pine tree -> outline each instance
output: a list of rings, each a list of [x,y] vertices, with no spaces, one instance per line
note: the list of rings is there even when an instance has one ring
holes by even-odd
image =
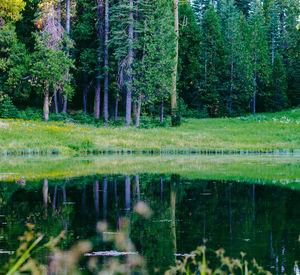
[[[208,112],[210,116],[217,116],[220,111],[220,96],[219,92],[222,85],[221,77],[223,73],[224,64],[223,55],[224,57],[223,43],[221,35],[221,30],[218,16],[215,10],[214,6],[210,6],[210,7],[205,13],[203,18],[202,29],[202,33],[203,39],[202,46],[204,50],[202,59],[203,61],[204,72],[203,73],[203,83],[201,83],[202,105]]]
[[[249,13],[250,6],[251,0],[235,0],[235,3],[239,11],[243,12],[243,13],[246,17]]]
[[[178,126],[181,124],[180,117],[180,113],[178,112],[177,99],[177,90],[178,70],[178,66],[179,46],[179,11],[178,13],[179,7],[179,0],[173,0],[174,23],[175,43],[174,53],[175,53],[174,61],[173,78],[173,88],[171,94],[171,114],[172,126]]]
[[[178,91],[179,97],[183,98],[184,102],[191,108],[195,108],[199,109],[201,105],[200,94],[200,88],[201,70],[203,69],[201,63],[201,54],[202,50],[200,46],[201,42],[201,34],[199,25],[197,23],[197,19],[193,9],[190,4],[191,3],[187,2],[179,6],[180,24],[179,52],[179,72]]]
[[[288,106],[287,89],[286,75],[285,72],[283,63],[282,58],[278,53],[276,53],[274,59],[273,67],[272,72],[272,80],[271,84],[272,98],[271,102],[273,103],[271,107],[272,111],[278,111],[284,109]]]
[[[104,121],[106,125],[108,122],[109,117],[108,108],[108,99],[109,79],[109,49],[108,45],[109,41],[109,0],[105,0],[105,19],[104,44],[104,98],[103,107]]]
[[[268,56],[268,45],[265,39],[266,35],[265,28],[265,24],[263,12],[263,8],[259,0],[254,0],[251,4],[249,15],[250,38],[250,42],[249,46],[250,52],[252,58],[251,62],[253,66],[252,68],[253,82],[252,110],[253,113],[256,113],[257,107],[257,96],[261,96],[259,97],[264,98],[267,96],[264,93],[268,84],[269,79],[270,75],[270,62]]]
[[[278,50],[280,50],[281,41],[279,40],[281,39],[280,34],[280,23],[279,10],[277,2],[277,0],[272,0],[268,2],[264,2],[265,15],[267,28],[267,34],[269,45],[270,50],[271,62],[272,67],[273,67],[275,55]]]
[[[194,0],[192,3],[193,9],[194,9],[198,24],[201,25],[202,23],[203,17],[205,12],[209,6],[210,2],[210,0]]]
[[[297,74],[299,74],[299,52],[300,48],[299,13],[299,0],[282,0],[278,1],[280,24],[280,36],[281,46],[280,44],[281,53],[286,70],[287,81],[288,85],[288,94],[289,100],[293,106],[297,106],[300,102],[299,97],[299,82],[297,82]]]
[[[143,53],[141,62],[137,65],[142,69],[135,81],[135,88],[137,92],[141,89],[144,102],[153,103],[161,103],[165,101],[173,91],[172,89],[173,85],[174,52],[175,46],[174,22],[171,2],[167,0],[156,0],[153,4],[151,14],[147,16],[145,24],[145,31],[143,41]],[[161,108],[161,111],[163,111],[164,104],[160,104]]]
[[[75,41],[76,46],[75,53],[75,57],[77,61],[76,68],[77,66],[77,74],[76,78],[78,86],[82,92],[82,101],[79,103],[82,104],[84,112],[87,113],[89,108],[89,92],[95,84],[98,62],[97,57],[98,47],[96,30],[95,21],[96,16],[95,1],[93,0],[79,0],[77,4],[76,9],[77,19],[73,31],[73,37]]]
[[[220,11],[220,18],[224,42],[225,56],[225,73],[224,86],[225,90],[222,95],[222,106],[223,112],[231,115],[234,113],[239,113],[244,111],[245,102],[248,98],[247,91],[249,88],[249,74],[250,60],[247,52],[245,40],[243,42],[242,24],[244,17],[238,11],[234,3],[234,0],[222,0],[222,7]]]
[[[126,92],[126,125],[130,125],[131,121],[132,92],[133,90],[133,81],[134,73],[133,68],[134,58],[133,54],[136,47],[138,47],[138,44],[136,40],[135,32],[139,31],[137,27],[133,16],[137,8],[133,0],[126,0],[124,1],[120,1],[111,8],[111,17],[110,15],[111,23],[111,38],[110,43],[115,46],[114,56],[118,60],[119,66],[119,81],[118,79],[120,90],[125,86]]]
[[[96,82],[95,95],[94,110],[94,114],[95,118],[99,119],[100,115],[100,104],[101,90],[102,68],[103,53],[104,31],[104,11],[105,9],[104,4],[104,0],[96,0],[97,8],[97,39],[98,45],[97,66],[97,71]]]

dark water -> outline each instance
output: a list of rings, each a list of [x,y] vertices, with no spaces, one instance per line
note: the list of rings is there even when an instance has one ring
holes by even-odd
[[[213,181],[189,179],[174,175],[109,176],[93,176],[60,180],[46,180],[35,182],[26,182],[25,185],[9,182],[0,182],[1,201],[0,208],[0,266],[4,265],[8,259],[8,251],[15,251],[18,246],[18,236],[23,234],[27,222],[35,223],[38,230],[54,237],[64,228],[67,232],[67,238],[59,245],[67,249],[76,241],[82,239],[95,240],[96,230],[96,222],[105,219],[109,225],[109,231],[114,232],[120,227],[121,216],[126,216],[131,222],[130,236],[134,243],[138,252],[146,257],[149,273],[153,274],[155,270],[162,274],[174,261],[174,254],[182,254],[190,252],[203,243],[203,239],[207,239],[207,247],[214,249],[223,247],[228,255],[239,258],[241,251],[246,252],[249,259],[256,258],[257,262],[275,274],[291,274],[295,272],[294,261],[300,259],[300,244],[298,240],[300,233],[300,191],[272,186],[256,185],[244,182]],[[133,212],[133,205],[140,200],[145,201],[153,211],[152,217],[147,220]],[[105,244],[95,241],[94,251],[103,251],[109,249]],[[172,219],[175,220],[175,237],[172,225]],[[175,217],[171,216],[175,209]]]

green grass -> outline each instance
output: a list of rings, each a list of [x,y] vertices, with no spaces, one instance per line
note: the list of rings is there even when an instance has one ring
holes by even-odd
[[[199,119],[186,119],[180,127],[174,128],[170,127],[164,128],[142,129],[131,127],[118,127],[104,126],[100,128],[87,125],[75,125],[58,122],[49,122],[14,120],[0,120],[0,152],[15,154],[41,152],[59,152],[65,155],[87,150],[116,151],[124,149],[129,150],[152,150],[170,152],[177,152],[177,150],[223,150],[237,150],[266,151],[280,149],[300,149],[300,108],[279,113],[250,115],[245,117],[231,118]]]
[[[144,174],[163,174],[168,175],[177,174],[184,178],[191,179],[224,180],[245,181],[245,182],[263,184],[273,184],[286,187],[300,189],[300,182],[299,157],[254,156],[169,156],[122,156],[110,155],[112,156],[90,157],[77,157],[73,158],[63,157],[10,157],[0,159],[0,181],[15,181],[23,177],[27,180],[38,181],[45,178],[52,179],[59,179],[93,175],[121,174],[125,175]]]

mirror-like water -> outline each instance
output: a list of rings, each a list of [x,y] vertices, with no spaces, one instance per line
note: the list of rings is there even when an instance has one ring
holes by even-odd
[[[0,186],[1,201],[0,208],[0,265],[4,265],[8,260],[9,252],[14,252],[18,246],[18,236],[23,234],[27,222],[35,224],[38,230],[52,236],[57,236],[61,230],[66,230],[66,239],[59,245],[64,248],[70,248],[78,239],[92,239],[94,243],[93,251],[106,251],[111,248],[96,239],[96,221],[105,220],[110,224],[107,234],[112,234],[119,229],[122,215],[131,221],[130,235],[138,253],[144,255],[149,273],[153,274],[155,270],[160,274],[174,263],[174,255],[188,253],[203,243],[203,239],[207,239],[207,246],[213,249],[223,247],[228,255],[239,257],[241,251],[246,252],[249,259],[255,258],[263,266],[275,274],[293,273],[295,260],[299,259],[300,247],[298,240],[300,233],[300,191],[277,186],[253,184],[243,180],[221,180],[203,179],[186,175],[164,173],[158,174],[112,175],[108,174],[73,177],[34,179],[15,182],[1,181]],[[134,213],[133,205],[140,200],[145,201],[153,211],[151,218],[147,220]]]

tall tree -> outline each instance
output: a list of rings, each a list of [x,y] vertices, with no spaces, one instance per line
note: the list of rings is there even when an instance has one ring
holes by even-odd
[[[134,83],[135,93],[138,98],[139,108],[140,109],[141,96],[143,99],[143,103],[154,104],[159,103],[161,115],[161,120],[163,120],[164,102],[169,97],[172,92],[173,82],[174,54],[175,45],[174,22],[171,3],[167,0],[156,0],[150,8],[152,13],[147,14],[144,28],[143,41],[142,56],[141,60],[136,61],[136,77]],[[137,120],[139,120],[140,111],[139,111]]]
[[[203,18],[202,29],[202,33],[203,39],[202,46],[204,49],[202,57],[204,70],[203,75],[203,82],[201,85],[202,102],[202,106],[206,109],[210,116],[217,116],[219,112],[220,108],[220,95],[219,93],[222,82],[221,77],[223,73],[224,65],[224,48],[222,39],[221,34],[221,30],[218,16],[215,10],[214,6],[211,5],[209,9],[205,13]]]
[[[235,0],[235,3],[236,5],[240,12],[241,10],[245,16],[247,16],[249,12],[250,6],[250,2],[253,0]]]
[[[125,123],[127,126],[130,125],[131,121],[131,110],[132,104],[131,100],[132,100],[133,79],[132,62],[133,64],[133,41],[134,35],[133,33],[134,29],[133,8],[134,8],[133,4],[133,0],[129,0],[129,13],[128,34],[128,46],[129,44],[128,50],[128,54],[126,68],[126,78],[127,82],[126,89],[126,112]]]
[[[263,88],[268,82],[270,74],[270,62],[268,56],[268,45],[265,39],[266,35],[265,28],[265,22],[263,13],[263,9],[262,5],[259,0],[254,0],[251,4],[249,15],[250,39],[250,43],[249,47],[251,56],[252,56],[253,84],[252,110],[253,113],[256,113],[257,107],[257,95],[264,96],[263,93],[264,89]]]
[[[108,46],[109,38],[109,0],[105,0],[105,25],[104,44],[104,105],[103,103],[104,121],[106,125],[108,122],[109,115],[108,110],[108,99],[109,79],[109,50]]]
[[[248,90],[251,89],[249,74],[251,74],[249,68],[251,67],[250,60],[245,41],[243,41],[243,33],[242,24],[245,18],[238,11],[233,0],[222,0],[222,7],[220,13],[221,25],[224,42],[225,57],[224,86],[225,90],[222,94],[222,112],[231,115],[234,113],[240,113],[247,110],[243,107],[247,104],[248,96]]]
[[[203,17],[206,10],[209,6],[210,2],[210,0],[195,0],[191,2],[193,3],[192,4],[193,8],[194,9],[198,24],[201,25],[202,23]]]
[[[66,0],[66,23],[65,30],[66,28],[66,33],[69,39],[70,33],[70,29],[71,23],[70,25],[71,13],[71,5],[70,1],[72,0]],[[68,97],[66,94],[64,97],[63,108],[63,112],[65,112],[67,111],[67,107]],[[69,57],[70,51],[68,43],[67,44],[67,54]],[[66,75],[67,78],[69,78],[69,74],[70,74],[69,70],[67,70]]]
[[[175,42],[175,56],[174,60],[173,79],[173,87],[171,95],[171,110],[172,126],[175,126],[180,125],[180,117],[177,106],[177,82],[178,66],[179,46],[179,11],[178,13],[179,7],[179,0],[173,0],[174,18],[174,22]]]
[[[272,75],[271,90],[272,94],[271,103],[271,110],[274,111],[278,111],[284,109],[288,106],[287,90],[287,86],[286,75],[283,63],[282,57],[277,53],[276,52],[274,59],[272,70]]]
[[[92,104],[88,104],[94,100],[89,97],[89,91],[94,87],[97,73],[98,62],[97,58],[98,48],[97,50],[98,45],[94,19],[98,15],[94,8],[95,3],[94,0],[79,0],[76,6],[77,19],[75,22],[73,33],[73,37],[75,41],[76,46],[74,50],[75,54],[77,70],[77,86],[80,87],[80,94],[82,90],[82,102],[80,99],[80,105],[82,104],[85,113],[92,110],[88,107]]]
[[[185,2],[185,3],[179,6],[180,37],[179,38],[179,57],[178,80],[178,96],[184,100],[185,104],[187,104],[189,108],[193,108],[199,109],[201,104],[200,95],[200,86],[202,65],[201,62],[201,54],[202,50],[200,46],[201,42],[201,33],[199,25],[197,23],[197,18],[191,5],[189,2]]]
[[[123,1],[119,1],[112,9],[111,17],[111,36],[110,43],[114,44],[115,48],[114,54],[116,59],[118,62],[118,85],[120,90],[122,90],[124,86],[126,91],[125,100],[125,124],[128,126],[131,122],[131,115],[133,84],[133,78],[134,72],[133,68],[134,58],[134,50],[138,45],[138,44],[135,38],[134,33],[137,29],[135,25],[134,14],[136,7],[133,0],[127,0]]]
[[[264,2],[265,15],[267,28],[267,34],[269,42],[270,54],[271,58],[271,62],[272,68],[274,63],[275,54],[280,48],[280,19],[279,8],[276,0],[272,0],[271,2]],[[268,7],[267,5],[266,3],[268,3]]]
[[[70,79],[66,79],[65,72],[72,66],[72,62],[61,48],[62,42],[62,34],[64,30],[61,25],[59,12],[57,9],[57,2],[53,0],[49,0],[39,4],[39,15],[35,25],[42,31],[36,35],[36,41],[35,52],[33,56],[33,65],[31,69],[35,84],[44,96],[44,118],[46,122],[49,118],[50,92],[56,93],[57,90],[63,88],[65,95],[70,94],[72,91],[70,84]]]
[[[97,0],[97,29],[98,49],[98,62],[97,67],[98,70],[96,78],[95,103],[94,101],[94,114],[95,118],[99,118],[100,116],[100,109],[101,89],[102,68],[103,48],[104,23],[104,0]]]

